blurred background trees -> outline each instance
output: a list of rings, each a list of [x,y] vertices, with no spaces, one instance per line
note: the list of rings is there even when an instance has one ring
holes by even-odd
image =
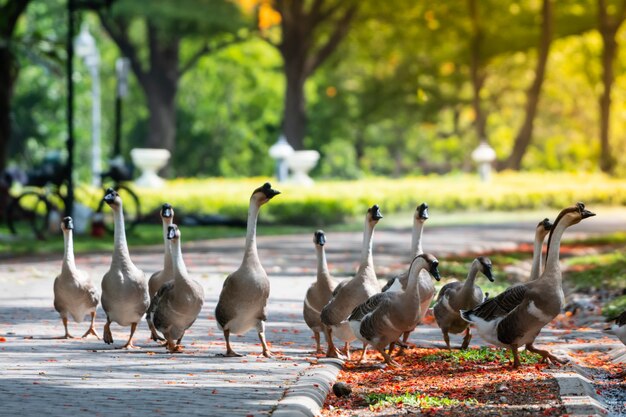
[[[391,2],[320,0],[167,0],[142,4],[128,0],[116,0],[109,11],[80,13],[97,40],[102,57],[103,146],[112,147],[115,88],[115,61],[120,55],[130,57],[133,73],[123,118],[123,149],[126,154],[132,147],[163,147],[173,151],[169,174],[181,176],[243,176],[272,174],[273,162],[266,151],[283,132],[294,147],[318,149],[323,155],[315,173],[325,177],[354,178],[364,175],[396,176],[469,170],[472,166],[470,153],[483,139],[497,151],[499,169],[603,171],[626,176],[626,77],[623,70],[626,58],[623,48],[626,0],[522,0],[507,2],[480,0],[426,2],[405,0]],[[65,148],[64,80],[65,0],[0,0],[0,162],[29,166],[47,149]],[[75,73],[77,161],[89,160],[90,79],[83,64],[77,60]],[[88,164],[78,164],[80,175],[88,176]]]

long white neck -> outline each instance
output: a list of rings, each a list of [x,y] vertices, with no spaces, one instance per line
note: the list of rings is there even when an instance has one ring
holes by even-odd
[[[361,258],[361,266],[365,266],[368,265],[373,267],[373,261],[372,250],[373,244],[374,224],[366,219],[365,228],[363,238],[363,244]]]
[[[474,261],[471,265],[467,276],[462,288],[462,292],[468,291],[473,292],[475,283],[475,280],[478,274],[479,266],[480,265],[479,261]]]
[[[172,271],[173,267],[172,260],[172,253],[170,247],[170,243],[167,237],[168,231],[168,227],[173,223],[172,218],[162,218],[163,233],[164,245],[165,250],[164,251],[164,266],[163,271]]]
[[[422,235],[424,226],[424,222],[414,218],[414,223],[412,231],[412,238],[411,249],[412,251],[411,256],[415,257],[415,256],[423,254],[422,243]]]
[[[531,271],[530,276],[530,280],[534,280],[538,279],[541,273],[542,262],[543,252],[542,254],[543,241],[545,236],[542,237],[540,233],[536,233],[534,243],[532,263]]]
[[[418,278],[422,270],[428,266],[427,261],[421,257],[413,261],[409,269],[407,286],[402,295],[402,298],[406,304],[403,306],[409,311],[415,311],[417,317],[421,316],[420,305],[420,300],[421,298],[418,286]]]
[[[181,247],[180,239],[172,239],[169,243],[171,250],[171,260],[173,268],[175,281],[186,281],[188,276],[186,266],[184,262],[182,254]]]
[[[560,268],[559,258],[561,238],[565,230],[569,225],[565,220],[561,220],[554,226],[548,243],[548,249],[545,268],[541,277],[545,277],[560,283],[562,278]]]
[[[325,251],[323,246],[316,245],[317,259],[317,283],[321,285],[330,285],[330,276],[327,264],[326,256]]]
[[[114,218],[114,259],[116,255],[120,259],[130,261],[130,257],[126,238],[124,221],[123,210],[121,204],[118,206],[114,206],[112,207]]]
[[[76,271],[76,267],[75,263],[73,243],[73,234],[72,230],[68,230],[63,232],[64,238],[64,256],[62,266],[62,270],[71,272]]]
[[[243,262],[245,263],[247,259],[252,259],[258,261],[258,255],[256,241],[256,236],[257,220],[260,207],[254,200],[251,200],[249,206],[247,222],[247,232],[246,237],[245,250]]]

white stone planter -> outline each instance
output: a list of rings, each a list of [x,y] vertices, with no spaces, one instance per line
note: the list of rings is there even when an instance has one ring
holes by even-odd
[[[130,153],[133,163],[142,173],[140,177],[134,182],[137,186],[153,188],[158,188],[164,185],[164,180],[157,175],[157,172],[166,165],[170,157],[170,153],[167,149],[149,148],[133,148]]]
[[[291,172],[291,176],[289,178],[289,182],[295,184],[309,186],[314,184],[313,179],[308,176],[308,172],[316,166],[320,156],[319,152],[314,150],[302,150],[300,151],[295,151],[287,157],[286,161],[288,167]]]

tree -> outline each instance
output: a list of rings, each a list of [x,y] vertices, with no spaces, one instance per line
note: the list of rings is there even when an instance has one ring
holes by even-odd
[[[168,149],[172,154],[175,150],[176,132],[176,100],[180,78],[195,66],[202,57],[243,39],[235,34],[243,25],[239,12],[235,5],[225,0],[205,0],[199,5],[197,0],[186,5],[174,0],[160,2],[148,6],[144,4],[136,5],[129,1],[117,4],[112,13],[99,13],[100,21],[120,50],[129,60],[133,71],[145,95],[149,112],[147,146]],[[199,38],[203,41],[191,55],[181,63],[181,43],[184,38]],[[143,27],[144,36],[140,40],[133,39],[133,30],[138,24]],[[198,13],[198,5],[202,8],[202,13]],[[147,59],[142,59],[147,49]]]
[[[484,31],[480,17],[478,7],[477,0],[468,0],[468,10],[471,24],[470,57],[470,70],[473,95],[472,102],[475,118],[474,123],[477,137],[479,141],[487,141],[486,126],[486,115],[482,109],[480,96],[486,77],[483,68],[483,61],[481,48],[484,37]]]
[[[611,152],[610,137],[610,122],[611,100],[611,93],[615,77],[613,66],[619,47],[616,35],[626,16],[626,0],[622,0],[617,11],[611,16],[606,0],[598,0],[598,29],[603,41],[603,48],[601,56],[602,68],[602,83],[603,89],[599,99],[600,121],[599,128],[600,132],[600,169],[605,172],[610,173],[614,170],[615,161]]]
[[[498,164],[500,169],[507,169],[519,170],[521,167],[521,161],[532,139],[534,122],[537,111],[542,85],[545,78],[546,67],[552,38],[553,25],[552,8],[552,4],[551,0],[543,0],[542,9],[542,15],[541,32],[536,65],[534,79],[527,91],[526,95],[525,118],[515,138],[513,149],[507,159]]]
[[[306,124],[306,100],[304,86],[306,81],[335,50],[348,33],[351,24],[357,12],[358,2],[354,0],[347,1],[339,0],[315,0],[308,2],[300,0],[276,0],[274,6],[281,16],[282,37],[277,47],[283,58],[286,82],[283,117],[283,131],[287,139],[294,148],[303,149]]]

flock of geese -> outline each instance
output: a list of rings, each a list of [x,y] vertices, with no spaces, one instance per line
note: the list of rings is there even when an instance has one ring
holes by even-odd
[[[203,286],[188,275],[181,251],[181,232],[173,222],[174,210],[170,204],[164,204],[160,212],[165,248],[163,269],[148,278],[131,260],[125,235],[122,200],[115,190],[107,189],[104,199],[114,213],[114,247],[110,267],[102,278],[101,293],[85,273],[77,269],[73,249],[72,218],[64,218],[61,225],[64,238],[64,254],[61,272],[54,281],[54,305],[62,320],[65,331],[63,338],[72,338],[68,330],[68,317],[80,323],[89,313],[91,325],[83,336],[99,336],[94,326],[97,305],[101,302],[106,318],[103,335],[104,343],[114,343],[110,327],[112,322],[131,328],[128,340],[121,348],[133,348],[133,335],[144,314],[153,340],[158,341],[171,353],[183,351],[181,341],[200,313],[204,302]],[[410,334],[423,320],[436,293],[433,279],[440,280],[437,257],[423,252],[421,240],[424,224],[428,217],[428,207],[424,202],[415,210],[411,247],[413,258],[405,273],[391,279],[381,288],[374,269],[372,249],[374,230],[382,215],[377,204],[367,209],[360,265],[354,277],[337,283],[329,272],[325,252],[326,237],[323,231],[316,231],[313,238],[317,256],[317,277],[306,293],[303,309],[304,320],[313,332],[318,353],[323,353],[320,337],[323,332],[327,343],[326,357],[350,357],[349,346],[357,338],[363,343],[362,360],[369,344],[381,353],[387,366],[399,366],[392,356],[396,344],[405,349]],[[461,348],[468,348],[471,338],[471,323],[483,339],[494,345],[509,348],[513,356],[513,367],[519,367],[518,347],[523,347],[542,356],[544,361],[562,362],[548,351],[537,349],[533,344],[539,332],[561,312],[564,302],[559,264],[560,241],[565,229],[595,214],[587,210],[581,202],[561,211],[553,225],[545,218],[536,228],[531,276],[529,282],[514,285],[491,299],[475,283],[479,272],[493,282],[491,261],[485,257],[475,258],[464,282],[454,282],[444,285],[437,295],[433,311],[447,347],[450,348],[449,334],[465,333]],[[266,310],[271,285],[257,253],[256,228],[260,208],[280,193],[267,183],[252,192],[249,205],[244,255],[241,265],[225,279],[215,310],[216,325],[223,331],[226,348],[225,356],[240,356],[230,345],[230,334],[243,334],[255,327],[262,346],[262,355],[271,356],[265,337]],[[626,313],[616,320],[616,333],[626,344]],[[548,233],[547,255],[542,269],[542,245]],[[334,345],[334,337],[344,343],[343,353]]]

